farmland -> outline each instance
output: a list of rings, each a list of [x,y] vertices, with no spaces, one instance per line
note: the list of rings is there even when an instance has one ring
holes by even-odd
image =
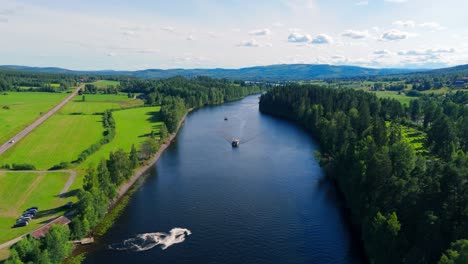
[[[96,87],[100,89],[107,88],[109,86],[117,86],[121,83],[119,81],[105,80],[100,80],[90,83],[96,86]]]
[[[56,105],[68,95],[64,93],[50,93],[28,92],[10,92],[0,95],[0,142],[3,143],[30,124],[42,114],[40,113],[45,113]]]
[[[373,91],[373,93],[375,93],[377,97],[382,98],[387,98],[394,99],[398,101],[404,105],[408,106],[410,101],[413,100],[417,99],[417,97],[411,97],[407,96],[404,94],[398,94],[398,92],[394,91]]]
[[[66,105],[57,113],[17,144],[6,152],[0,159],[0,164],[25,163],[29,163],[35,165],[37,169],[48,169],[53,166],[62,162],[70,162],[75,161],[79,154],[93,144],[99,141],[102,137],[103,129],[101,122],[101,116],[95,113],[101,113],[108,109],[120,109],[124,107],[137,105],[143,103],[139,100],[130,99],[123,95],[86,95],[86,101],[82,101],[78,98]]]
[[[74,198],[61,198],[57,197],[71,174],[64,172],[6,172],[2,171],[0,174],[0,243],[7,241],[27,232],[31,231],[40,226],[45,222],[58,214],[62,206]],[[36,218],[26,227],[12,229],[11,227],[23,210],[32,206],[39,206],[40,212]]]

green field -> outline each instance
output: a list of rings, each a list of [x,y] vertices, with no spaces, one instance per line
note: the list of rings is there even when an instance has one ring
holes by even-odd
[[[109,86],[116,86],[120,85],[120,83],[119,81],[105,80],[100,80],[90,83],[91,84],[95,85],[96,87],[101,89],[106,88]]]
[[[160,110],[160,106],[146,107],[136,108],[112,112],[116,125],[116,136],[110,143],[103,146],[98,152],[94,154],[83,163],[82,167],[85,168],[91,163],[96,164],[102,159],[107,157],[111,151],[115,151],[121,148],[126,151],[130,151],[132,144],[134,144],[138,150],[141,144],[141,143],[145,141],[153,129],[155,133],[159,133],[159,126],[163,123],[158,120],[158,114]]]
[[[0,164],[27,163],[35,165],[37,169],[47,169],[61,162],[71,162],[75,160],[81,152],[100,140],[104,131],[101,121],[102,117],[93,113],[101,113],[107,109],[119,109],[126,107],[142,104],[141,100],[128,99],[126,95],[106,95],[99,94],[95,95],[86,95],[86,100],[83,102],[77,99],[67,104],[57,113],[6,152],[0,158]]]
[[[374,93],[380,98],[388,98],[397,100],[401,103],[408,106],[411,100],[415,100],[418,98],[406,96],[405,94],[398,94],[398,92],[394,91],[372,91],[372,93]]]
[[[60,213],[60,207],[74,198],[61,198],[57,197],[71,174],[64,172],[0,172],[0,243],[5,242],[35,229],[43,224],[48,220],[56,216]],[[11,228],[21,213],[30,206],[38,206],[40,211],[36,218],[32,220],[28,226],[19,228]]]
[[[40,117],[41,113],[45,113],[56,105],[68,95],[65,93],[50,93],[28,92],[9,92],[5,95],[0,93],[0,142],[2,144],[33,122],[35,120]]]
[[[103,129],[101,121],[102,119],[100,115],[64,115],[56,114],[49,119],[10,149],[5,152],[0,158],[0,164],[21,164],[26,163],[34,165],[38,169],[46,170],[61,162],[71,162],[75,160],[80,153],[96,142],[102,137]]]

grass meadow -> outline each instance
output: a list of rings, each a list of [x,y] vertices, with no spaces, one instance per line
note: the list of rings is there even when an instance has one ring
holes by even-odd
[[[107,88],[109,86],[116,86],[120,85],[120,83],[119,81],[105,80],[100,80],[90,83],[96,86],[96,87],[100,89]]]
[[[6,172],[2,171],[0,174],[0,244],[35,229],[60,213],[60,207],[75,198],[59,198],[58,195],[64,186],[70,175],[68,172]],[[32,206],[38,206],[40,211],[34,220],[32,220],[28,226],[19,228],[11,228],[23,211]]]
[[[19,132],[30,124],[44,113],[51,109],[67,96],[69,94],[63,93],[50,93],[28,92],[8,92],[5,94],[0,94],[0,143],[3,143]]]
[[[85,102],[75,99],[64,106],[60,111],[50,118],[2,155],[0,158],[0,164],[25,163],[35,165],[37,169],[47,169],[61,162],[70,162],[75,161],[79,154],[93,144],[97,142],[102,138],[104,130],[101,123],[102,118],[99,114],[108,109],[121,109],[125,107],[138,105],[142,103],[140,100],[129,99],[126,95],[86,95]]]
[[[406,96],[405,94],[398,94],[398,92],[396,91],[371,91],[376,94],[377,97],[382,98],[387,98],[394,99],[398,101],[404,105],[408,106],[411,100],[414,100],[418,98]]]

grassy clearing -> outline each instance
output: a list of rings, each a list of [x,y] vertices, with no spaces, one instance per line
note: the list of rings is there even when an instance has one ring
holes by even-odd
[[[96,87],[101,89],[106,88],[109,86],[116,86],[120,85],[120,83],[119,81],[105,80],[101,80],[90,83],[96,86]]]
[[[409,105],[410,101],[413,100],[418,99],[414,97],[410,97],[403,94],[398,94],[398,92],[394,91],[371,91],[376,94],[377,97],[382,98],[387,98],[394,99],[405,105]]]
[[[94,154],[80,166],[85,169],[90,163],[97,164],[102,158],[107,158],[110,152],[115,151],[121,148],[126,151],[130,151],[132,144],[135,144],[136,148],[139,149],[140,145],[145,141],[150,134],[152,130],[156,133],[159,133],[159,128],[162,123],[159,120],[158,116],[160,110],[160,106],[148,107],[136,108],[112,112],[116,125],[116,135],[112,142],[103,146],[98,152]]]
[[[45,113],[56,105],[68,95],[65,93],[50,93],[28,92],[7,92],[7,95],[0,94],[0,143],[3,143],[29,125],[35,120],[40,117],[41,113]]]
[[[100,115],[54,115],[22,140],[3,154],[0,158],[0,164],[10,164],[15,163],[19,164],[26,163],[35,165],[37,169],[48,169],[61,162],[70,162],[75,160],[80,153],[96,142],[102,137],[103,129]]]
[[[70,175],[64,172],[0,172],[0,243],[2,243],[33,230],[44,224],[47,221],[55,217],[61,213],[60,207],[74,198],[61,198],[57,197],[64,186]],[[36,218],[32,220],[28,226],[19,228],[11,228],[22,211],[31,206],[39,206],[40,212]]]
[[[412,146],[417,154],[427,155],[430,153],[424,145],[424,143],[426,140],[426,133],[425,133],[414,128],[405,126],[401,126],[402,138]]]

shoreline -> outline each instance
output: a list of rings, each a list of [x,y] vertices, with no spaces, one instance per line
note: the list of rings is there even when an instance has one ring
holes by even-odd
[[[132,177],[125,183],[119,187],[117,197],[110,203],[108,213],[112,210],[112,209],[121,199],[135,184],[149,169],[155,165],[161,156],[164,152],[171,144],[178,134],[179,130],[184,122],[188,114],[194,110],[193,108],[189,108],[179,122],[176,131],[169,136],[160,146],[158,150],[151,159],[144,161],[143,165],[138,167],[134,172]]]

